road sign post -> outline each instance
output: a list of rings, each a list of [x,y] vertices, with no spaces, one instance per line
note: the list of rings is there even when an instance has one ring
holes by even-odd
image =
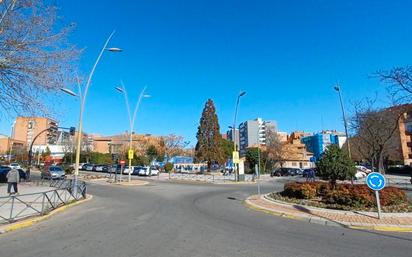
[[[385,187],[386,183],[385,177],[381,174],[377,172],[373,172],[369,174],[366,179],[366,183],[370,189],[374,190],[375,192],[376,201],[378,210],[378,217],[380,220],[381,216],[381,207],[380,202],[379,191],[383,189]]]
[[[122,175],[125,163],[126,163],[125,160],[121,160],[120,163],[121,166],[120,171],[119,181],[122,182]]]

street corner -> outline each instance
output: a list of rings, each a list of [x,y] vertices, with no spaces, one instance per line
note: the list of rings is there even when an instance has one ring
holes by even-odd
[[[29,217],[26,219],[18,221],[13,223],[1,225],[0,228],[0,235],[10,232],[30,227],[51,217],[62,212],[70,208],[87,202],[92,200],[93,199],[93,195],[88,194],[85,199],[84,199],[77,201],[71,203],[60,207],[42,216],[35,216]]]
[[[385,213],[381,219],[378,219],[374,213],[364,212],[357,212],[336,210],[332,210],[323,208],[311,207],[303,205],[289,203],[271,199],[266,195],[250,195],[244,202],[244,206],[250,209],[279,217],[287,218],[295,220],[305,221],[311,223],[329,226],[335,226],[352,229],[361,230],[371,230],[385,232],[412,232],[412,213]]]

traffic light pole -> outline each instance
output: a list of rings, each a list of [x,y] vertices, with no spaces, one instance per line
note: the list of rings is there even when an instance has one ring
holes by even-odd
[[[30,145],[28,155],[28,168],[26,174],[27,172],[27,178],[30,179],[30,175],[32,159],[32,149],[35,142],[38,137],[42,134],[47,131],[51,131],[53,129],[51,128],[47,128],[38,133],[34,138]],[[69,129],[71,134],[74,133],[73,127],[68,128],[62,127],[56,127],[59,129]]]

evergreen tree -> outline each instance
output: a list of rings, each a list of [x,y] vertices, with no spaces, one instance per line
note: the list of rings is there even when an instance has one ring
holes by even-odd
[[[224,154],[221,143],[222,139],[220,132],[220,126],[219,128],[218,118],[216,114],[216,110],[213,101],[210,99],[208,99],[203,110],[198,129],[197,136],[198,141],[195,148],[195,154],[197,161],[203,161],[207,162],[208,170],[209,171],[213,163],[217,163],[222,164],[224,161]]]
[[[333,188],[335,188],[336,182],[338,180],[344,180],[353,178],[355,174],[356,170],[355,165],[348,155],[340,149],[338,145],[334,144],[328,146],[326,150],[322,155],[318,162],[316,164],[318,171],[317,176],[321,177],[322,179],[329,180]]]

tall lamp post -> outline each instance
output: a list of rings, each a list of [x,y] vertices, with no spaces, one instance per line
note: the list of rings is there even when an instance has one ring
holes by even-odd
[[[349,158],[351,158],[351,154],[350,143],[348,131],[347,121],[345,113],[345,111],[342,98],[341,89],[339,85],[338,84],[333,88],[338,92],[340,101],[341,109],[343,117],[345,132],[347,140],[347,146],[348,154]]]
[[[130,183],[131,179],[131,162],[133,157],[132,140],[134,127],[136,115],[140,105],[142,99],[144,98],[148,98],[151,96],[146,94],[145,95],[146,87],[147,89],[146,85],[140,93],[134,110],[133,115],[131,114],[130,105],[129,103],[127,91],[123,83],[124,82],[121,82],[121,86],[115,88],[116,90],[124,95],[124,97],[127,109],[129,120],[129,150],[128,155],[129,163],[128,180]]]
[[[77,185],[77,180],[79,172],[80,155],[81,149],[81,145],[83,125],[83,114],[87,95],[90,84],[96,68],[102,56],[105,51],[115,52],[119,52],[123,51],[119,48],[108,48],[107,46],[113,36],[115,32],[114,30],[109,36],[106,41],[99,54],[96,60],[88,77],[88,79],[83,92],[82,93],[81,86],[78,80],[78,95],[69,89],[65,88],[60,89],[67,94],[75,97],[79,97],[80,103],[80,111],[76,145],[75,171],[74,174],[74,189]]]
[[[236,133],[236,123],[238,111],[238,107],[240,102],[240,98],[246,94],[246,92],[244,91],[240,91],[240,93],[238,94],[236,103],[234,119],[233,126],[232,125],[233,131],[232,136],[234,144],[234,152],[237,152],[237,147],[236,142],[237,144]],[[239,170],[237,166],[233,162],[234,166],[236,179],[236,181],[239,181]],[[239,138],[240,136],[240,130],[239,132]]]

